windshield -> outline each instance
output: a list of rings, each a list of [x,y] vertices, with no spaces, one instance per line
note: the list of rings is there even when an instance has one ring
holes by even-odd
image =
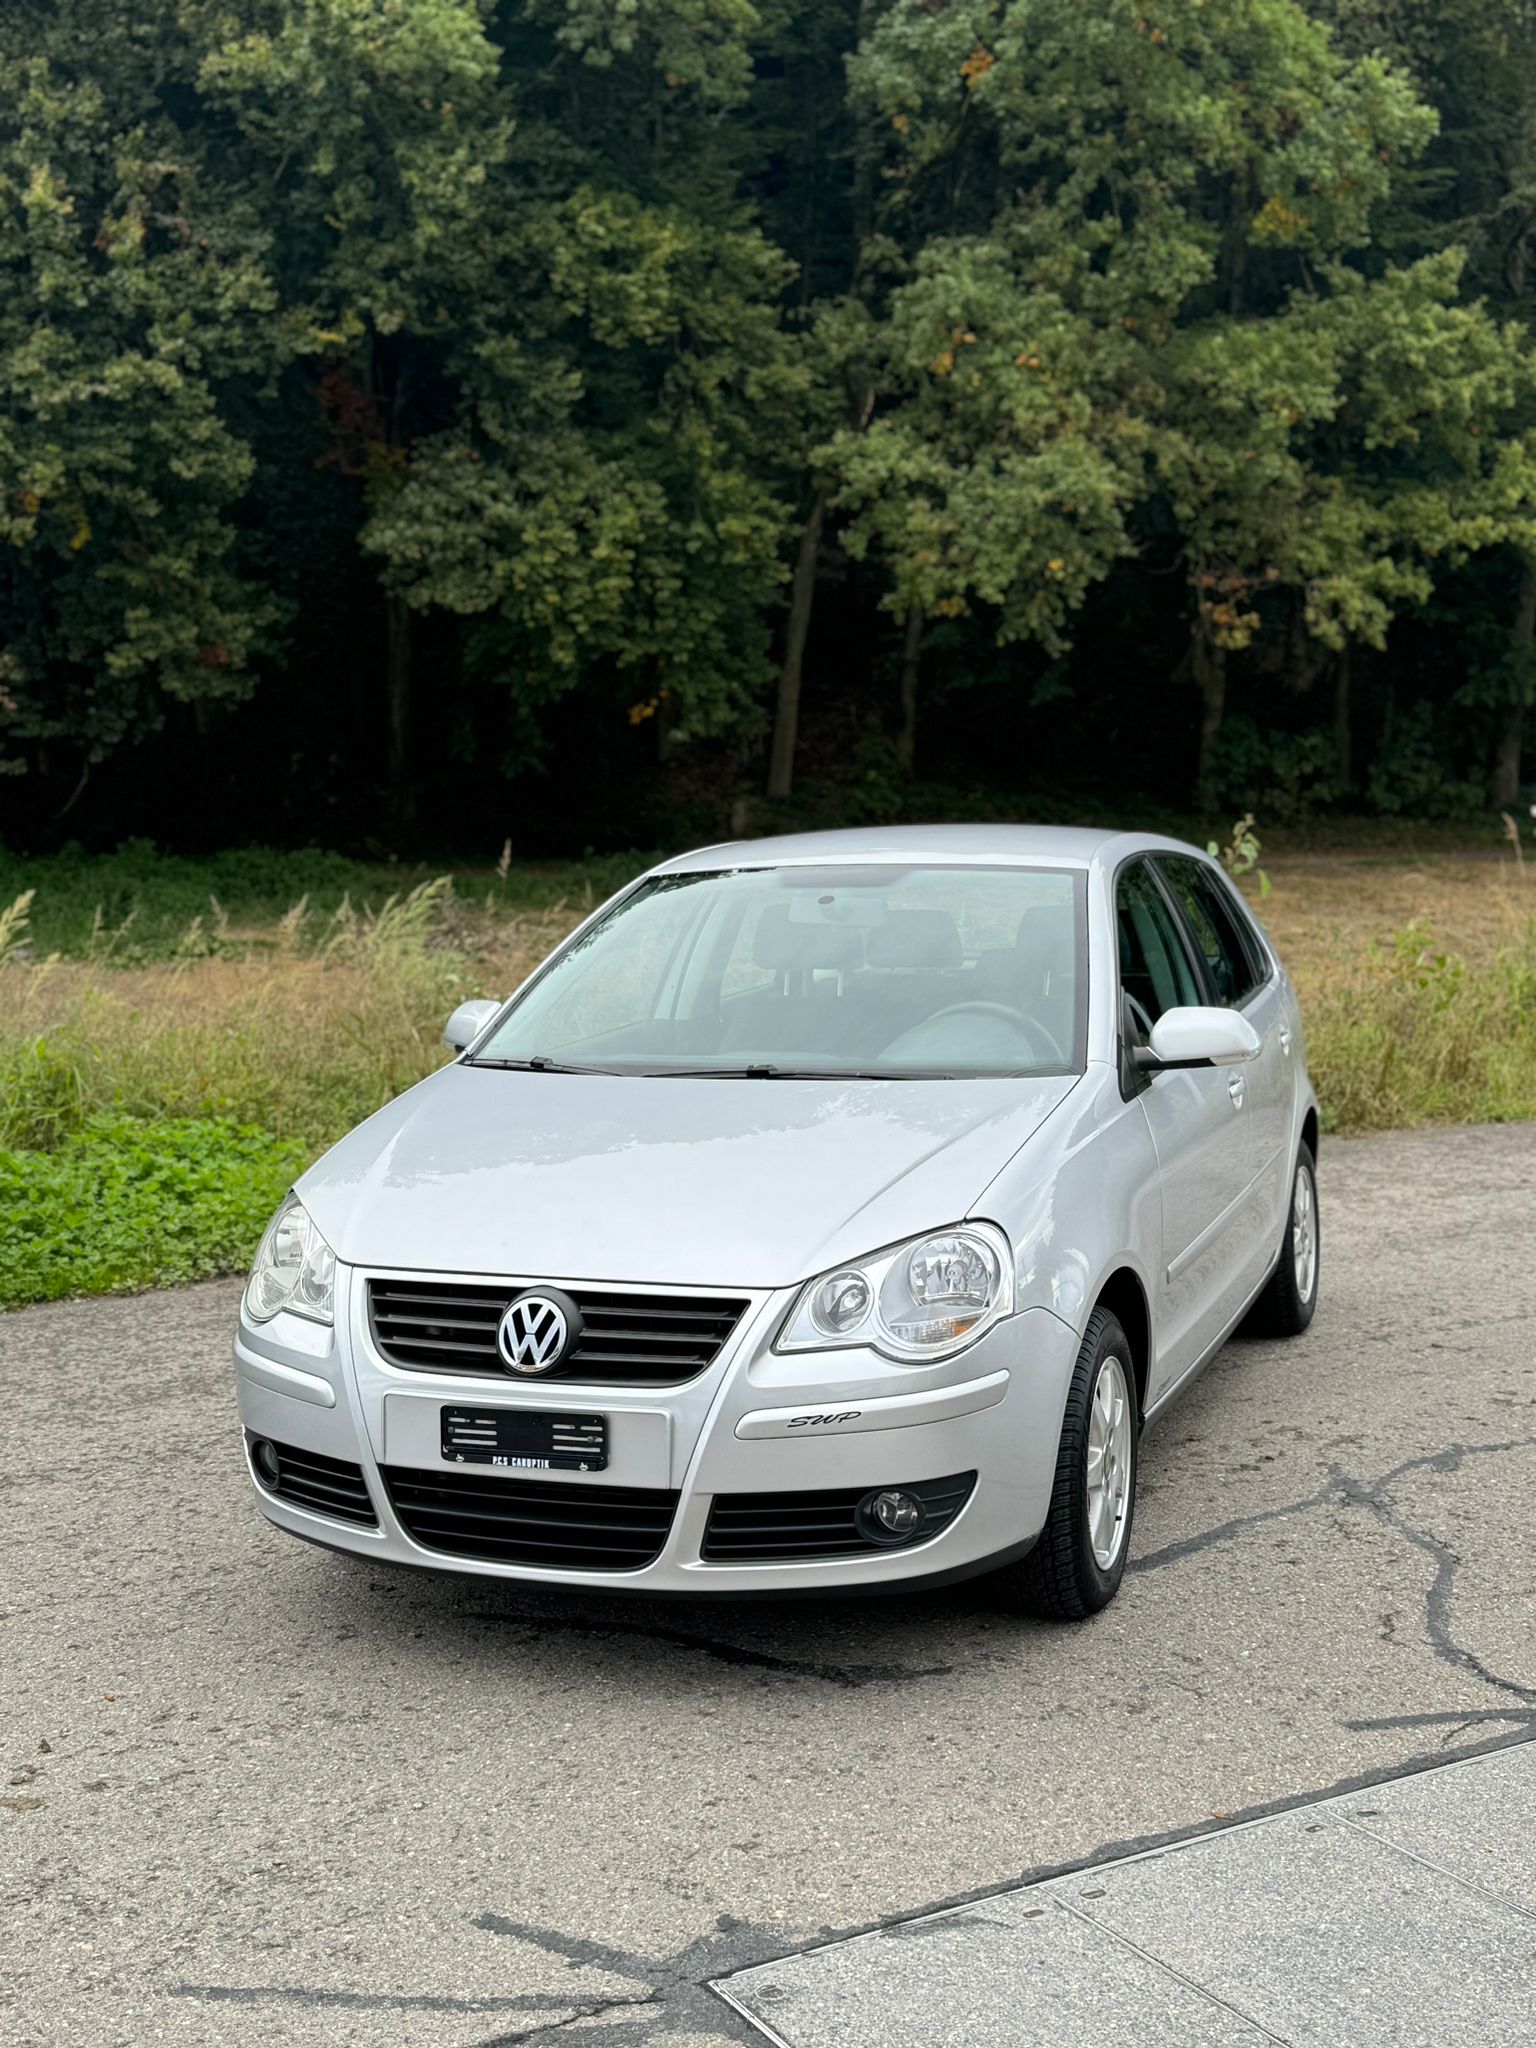
[[[879,864],[773,867],[659,875],[639,885],[539,975],[476,1055],[476,1063],[650,1074],[745,1075],[763,1079],[854,1074],[884,1078],[1080,1072],[1085,1048],[1085,877],[1081,871],[1040,868]]]

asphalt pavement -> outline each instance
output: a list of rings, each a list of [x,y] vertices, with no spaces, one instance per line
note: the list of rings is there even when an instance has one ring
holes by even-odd
[[[1044,1627],[993,1614],[976,1588],[882,1602],[720,1607],[561,1597],[372,1567],[295,1543],[264,1524],[247,1498],[228,1366],[233,1284],[0,1316],[6,1422],[0,1470],[0,2042],[94,2048],[223,2043],[478,2048],[531,2041],[619,2048],[717,2048],[764,2038],[713,1986],[770,1963],[811,1976],[806,1949],[886,1924],[919,1928],[956,1905],[1008,1898],[986,1917],[1027,1911],[1015,1889],[1203,1835],[1181,1858],[1259,1833],[1230,1825],[1325,1795],[1455,1778],[1415,1771],[1536,1735],[1536,1125],[1323,1144],[1323,1300],[1311,1333],[1295,1343],[1236,1341],[1146,1440],[1132,1567],[1118,1602],[1085,1627]],[[874,2044],[917,1980],[872,1983],[846,2038]],[[799,2005],[808,2030],[834,2010],[831,1988]],[[1312,2048],[1354,2041],[1314,2024]]]

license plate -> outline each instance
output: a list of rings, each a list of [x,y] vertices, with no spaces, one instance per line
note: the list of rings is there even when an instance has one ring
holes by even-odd
[[[605,1417],[503,1409],[481,1410],[460,1406],[444,1406],[441,1411],[441,1451],[445,1461],[482,1464],[511,1469],[603,1471],[608,1463]]]

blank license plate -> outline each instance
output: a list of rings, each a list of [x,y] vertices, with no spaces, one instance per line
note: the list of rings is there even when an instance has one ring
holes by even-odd
[[[518,1469],[604,1470],[608,1466],[606,1417],[498,1409],[481,1410],[460,1406],[444,1406],[441,1411],[441,1449],[444,1460]]]

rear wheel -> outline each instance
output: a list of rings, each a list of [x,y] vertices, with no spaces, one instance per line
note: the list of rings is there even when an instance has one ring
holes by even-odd
[[[1279,1262],[1251,1314],[1248,1325],[1254,1333],[1279,1337],[1299,1335],[1308,1328],[1315,1312],[1320,1270],[1320,1229],[1315,1164],[1309,1147],[1304,1143],[1299,1148],[1293,1177],[1292,1198]]]
[[[994,1584],[1003,1602],[1021,1612],[1057,1619],[1081,1619],[1102,1609],[1117,1591],[1124,1571],[1135,1501],[1139,1427],[1134,1366],[1126,1333],[1113,1313],[1101,1307],[1088,1321],[1068,1395],[1049,1512],[1035,1548],[1023,1561],[996,1574]]]

